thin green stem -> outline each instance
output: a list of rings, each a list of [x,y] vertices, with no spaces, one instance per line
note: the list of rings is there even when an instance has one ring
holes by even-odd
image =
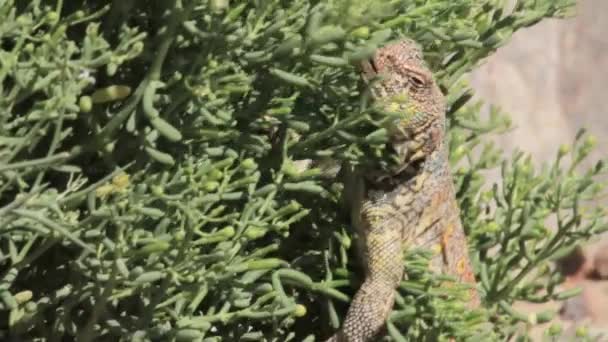
[[[62,152],[57,154],[48,156],[43,158],[28,160],[29,161],[18,162],[10,164],[0,165],[0,172],[3,172],[11,170],[16,170],[30,167],[35,168],[47,167],[47,166],[64,162],[72,156],[70,152]]]

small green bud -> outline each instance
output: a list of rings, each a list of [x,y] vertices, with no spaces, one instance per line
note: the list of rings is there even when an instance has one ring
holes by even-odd
[[[561,325],[557,324],[552,324],[547,331],[548,335],[551,336],[558,336],[561,334],[562,330],[562,329]]]
[[[111,62],[112,63],[108,63],[106,67],[106,74],[109,76],[113,76],[116,74],[118,67],[119,66],[115,63]]]
[[[223,172],[217,169],[214,169],[209,173],[208,178],[211,180],[216,181],[222,179],[223,175]]]
[[[558,153],[559,157],[562,157],[569,153],[571,150],[570,146],[566,144],[562,144],[559,148]]]
[[[294,312],[294,316],[297,317],[301,317],[305,316],[307,312],[307,308],[305,306],[301,304],[297,304],[295,309]]]
[[[359,27],[350,32],[350,34],[353,38],[357,38],[366,39],[369,37],[370,33],[370,28],[367,26],[362,26],[360,27]]]
[[[243,160],[241,164],[242,167],[247,170],[252,170],[257,168],[257,165],[255,161],[251,158],[246,158],[248,159]]]
[[[144,43],[140,41],[134,43],[132,47],[133,51],[135,54],[139,54],[143,51],[144,47]],[[176,74],[182,75],[178,73],[180,72],[176,72]],[[181,78],[182,77],[178,78],[181,79]]]
[[[113,141],[108,143],[102,148],[108,153],[110,153],[114,152],[114,148],[116,147],[116,143],[117,142]]]
[[[244,235],[246,237],[251,240],[253,240],[258,239],[266,235],[266,234],[268,230],[262,227],[254,226],[250,226],[245,230]]]
[[[577,328],[575,333],[577,337],[581,337],[582,338],[587,336],[588,335],[588,331],[586,327],[582,326]]]
[[[183,241],[185,237],[186,234],[185,233],[183,230],[181,230],[177,232],[174,237],[176,241]]]
[[[464,156],[467,150],[466,150],[464,146],[461,145],[461,146],[456,147],[456,148],[453,153],[452,156],[455,160],[458,160]]]
[[[584,143],[584,146],[589,149],[590,149],[596,146],[597,142],[597,138],[595,136],[591,135],[589,135],[586,139]]]
[[[157,196],[162,196],[164,193],[164,189],[160,186],[151,186],[151,190],[152,194],[156,195]]]
[[[18,304],[22,304],[27,302],[31,300],[33,296],[33,295],[32,291],[26,290],[15,294],[14,297],[14,298]]]
[[[350,236],[346,235],[344,235],[340,240],[340,242],[345,249],[349,249],[352,243]]]
[[[51,11],[46,14],[46,18],[49,22],[53,24],[57,22],[59,20],[59,16],[58,13],[54,11]]]
[[[489,232],[498,232],[500,230],[500,226],[494,220],[486,225],[486,230]]]
[[[218,231],[217,234],[227,238],[232,237],[235,235],[235,228],[232,226],[227,226]]]
[[[81,96],[79,100],[79,105],[80,109],[82,112],[87,113],[91,111],[92,109],[92,98],[89,96]]]
[[[220,184],[216,181],[209,181],[204,183],[203,187],[206,192],[211,192],[216,191]]]

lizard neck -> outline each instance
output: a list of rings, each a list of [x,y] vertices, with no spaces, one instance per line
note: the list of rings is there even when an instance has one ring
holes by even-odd
[[[424,183],[424,179],[429,177],[441,179],[441,176],[451,180],[447,147],[445,136],[445,130],[446,124],[444,118],[437,118],[437,119],[426,123],[423,130],[419,130],[417,126],[411,128],[409,138],[399,142],[393,141],[393,148],[402,160],[402,164],[397,168],[391,171],[375,172],[366,172],[365,177],[367,181],[367,188],[380,192],[391,192],[401,185],[405,184]]]
[[[442,188],[449,185],[444,182],[452,182],[451,170],[450,169],[448,148],[446,136],[446,122],[445,117],[440,117],[428,131],[426,150],[424,151],[425,157],[420,169],[418,178],[422,177],[429,180],[422,180],[422,183],[428,183],[423,187],[432,187]]]
[[[449,160],[448,156],[447,145],[442,141],[436,148],[436,149],[429,153],[425,159],[421,167],[421,172],[430,174],[434,175],[436,174],[442,176],[449,171]]]
[[[398,194],[404,194],[409,193],[416,198],[429,196],[427,187],[434,188],[438,188],[438,182],[448,181],[452,181],[447,150],[444,146],[444,144],[440,144],[437,148],[426,155],[425,158],[412,165],[398,174],[389,176],[382,178],[366,178],[366,186],[368,197],[373,201],[384,201],[389,200]]]
[[[400,155],[403,164],[394,176],[402,181],[408,178],[415,178],[419,175],[426,174],[433,174],[444,169],[448,169],[448,158],[446,138],[446,125],[445,118],[441,117],[424,124],[423,130],[418,126],[412,127],[411,132],[412,134],[409,140],[403,142],[401,146],[395,148]]]

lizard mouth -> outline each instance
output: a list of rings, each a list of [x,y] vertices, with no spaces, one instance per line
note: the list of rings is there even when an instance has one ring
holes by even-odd
[[[424,159],[407,162],[400,166],[389,170],[372,170],[367,173],[365,177],[367,183],[369,187],[377,190],[392,191],[397,185],[402,184],[421,174],[424,162]]]

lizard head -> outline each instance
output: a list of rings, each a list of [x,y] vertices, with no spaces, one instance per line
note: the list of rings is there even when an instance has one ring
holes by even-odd
[[[387,128],[390,133],[390,144],[395,151],[401,163],[405,165],[412,161],[422,159],[439,148],[443,141],[445,121],[445,98],[433,78],[432,73],[424,62],[422,52],[418,44],[411,40],[406,39],[380,48],[370,60],[363,62],[361,66],[363,79],[368,84],[374,101],[383,109],[398,114],[396,120],[391,120]]]

